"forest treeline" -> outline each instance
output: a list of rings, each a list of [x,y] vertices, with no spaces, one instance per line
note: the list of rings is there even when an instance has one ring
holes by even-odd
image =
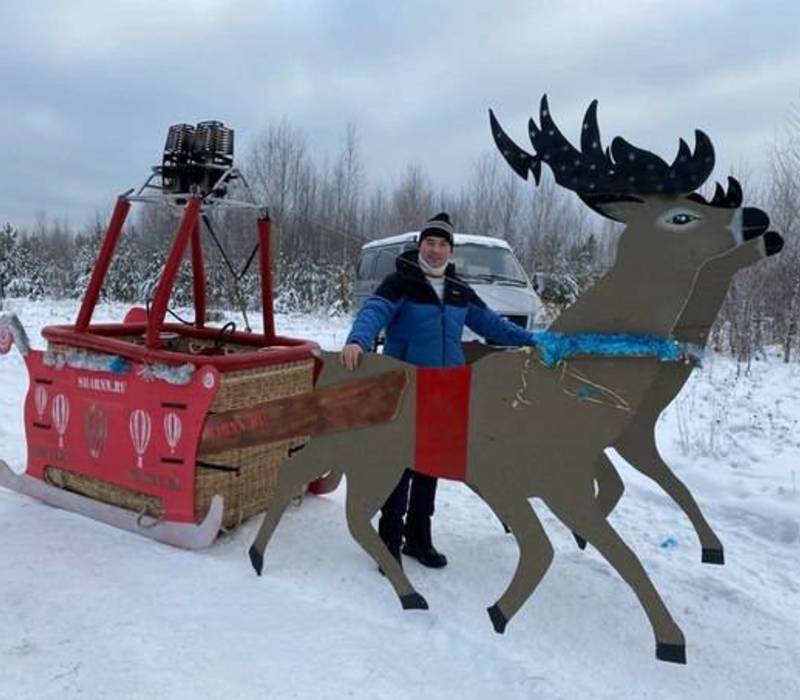
[[[285,121],[265,128],[238,162],[257,199],[268,204],[272,225],[276,307],[278,311],[343,313],[350,311],[353,274],[360,246],[368,240],[414,229],[437,211],[448,210],[458,231],[502,237],[508,240],[528,273],[540,282],[540,292],[554,314],[589,288],[613,262],[619,225],[596,215],[570,193],[556,186],[546,172],[538,188],[517,178],[495,151],[476,159],[465,185],[457,189],[437,189],[419,164],[410,163],[389,185],[368,182],[355,126],[347,126],[339,150],[333,159],[315,159],[302,129]],[[712,336],[713,346],[746,362],[776,345],[786,361],[799,358],[800,277],[800,110],[793,110],[784,133],[770,148],[767,175],[757,188],[745,181],[746,204],[764,208],[785,240],[783,253],[737,274]],[[0,227],[0,297],[79,297],[85,288],[107,223],[99,219],[78,229],[42,213],[30,228],[18,228],[9,223]],[[229,209],[212,212],[202,234],[207,257],[206,280],[211,304],[226,308],[255,307],[259,304],[257,259],[248,266],[257,237],[254,214]],[[175,211],[163,205],[141,206],[126,228],[102,293],[107,300],[142,303],[151,297],[178,220]],[[184,263],[172,302],[178,307],[192,302],[188,263]]]

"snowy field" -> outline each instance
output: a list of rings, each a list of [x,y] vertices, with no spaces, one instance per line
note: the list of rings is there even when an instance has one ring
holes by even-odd
[[[255,577],[246,554],[260,521],[256,518],[203,552],[180,551],[0,489],[0,699],[197,698],[497,698],[800,698],[800,366],[771,361],[754,363],[748,375],[737,376],[734,363],[712,356],[660,420],[657,440],[675,471],[690,487],[725,545],[726,566],[701,565],[699,546],[688,522],[658,488],[617,459],[627,490],[612,519],[619,532],[636,551],[687,637],[687,667],[655,661],[651,630],[632,592],[594,550],[578,551],[569,532],[538,502],[533,502],[556,548],[556,560],[538,590],[501,637],[494,632],[485,610],[503,591],[516,566],[517,548],[486,506],[462,485],[441,484],[434,539],[451,564],[434,572],[405,559],[406,571],[432,608],[428,611],[403,611],[390,587],[346,532],[342,487],[329,497],[310,497],[287,512],[268,551],[264,577]],[[24,470],[25,452],[21,407],[28,380],[18,353],[0,357],[0,455],[17,471]],[[348,320],[282,315],[275,324],[282,334],[313,338],[329,349],[342,346]],[[76,303],[10,301],[5,309],[19,313],[36,347],[41,347],[40,327],[74,320]],[[102,306],[95,320],[121,320],[124,307]]]

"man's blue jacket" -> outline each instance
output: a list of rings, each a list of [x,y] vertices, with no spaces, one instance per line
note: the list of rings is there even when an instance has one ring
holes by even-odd
[[[397,270],[386,277],[358,313],[346,342],[359,344],[365,351],[371,350],[381,329],[386,328],[385,354],[419,366],[432,367],[445,367],[462,365],[465,361],[461,344],[464,324],[477,334],[496,344],[515,346],[535,344],[532,333],[503,318],[487,307],[470,286],[458,278],[453,265],[448,265],[445,274],[444,297],[441,302],[417,263],[418,250],[410,250],[397,257]]]

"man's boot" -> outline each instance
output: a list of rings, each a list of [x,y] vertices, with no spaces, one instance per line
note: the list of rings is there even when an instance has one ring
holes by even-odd
[[[445,555],[437,551],[432,544],[431,535],[431,522],[430,517],[413,517],[407,516],[405,528],[405,542],[402,549],[402,553],[415,558],[423,565],[430,568],[443,568],[447,563]]]

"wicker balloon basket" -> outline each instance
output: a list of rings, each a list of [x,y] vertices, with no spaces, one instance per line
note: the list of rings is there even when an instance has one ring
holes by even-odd
[[[209,509],[213,496],[218,493],[224,497],[223,529],[234,528],[244,520],[264,510],[274,494],[280,467],[292,448],[302,445],[308,438],[298,437],[286,440],[204,456],[200,451],[197,456],[194,486],[194,513],[197,524],[202,521]],[[213,413],[249,407],[263,402],[309,391],[313,388],[314,360],[310,358],[297,361],[220,373],[220,388],[210,409]],[[160,520],[165,513],[160,498],[56,467],[47,467],[44,479],[52,485],[141,514],[142,525]],[[230,343],[223,349],[226,354],[253,350]],[[48,349],[54,352],[68,352],[74,348],[50,342]],[[191,352],[197,352],[198,348],[187,348]]]
[[[265,509],[274,492],[280,466],[289,454],[289,450],[305,443],[304,437],[286,440],[214,454],[206,460],[199,453],[195,482],[195,518],[198,523],[207,512],[214,494],[222,494],[226,500],[223,527],[228,528],[236,526],[245,519]],[[247,407],[267,401],[309,391],[313,388],[313,359],[223,374],[221,388],[212,407],[214,413]]]

